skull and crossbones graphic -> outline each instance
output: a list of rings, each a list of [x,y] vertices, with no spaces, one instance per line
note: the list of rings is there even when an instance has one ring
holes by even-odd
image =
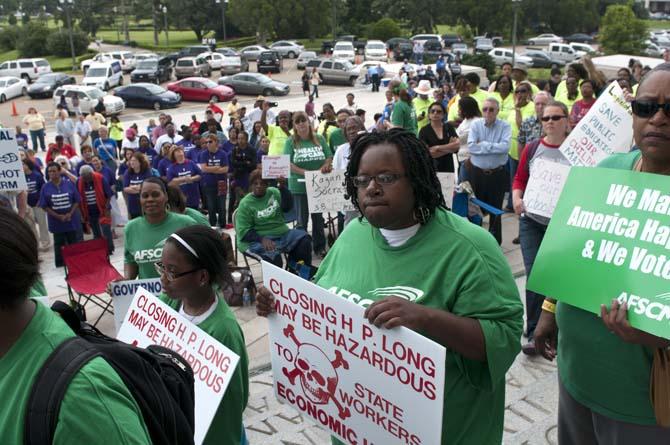
[[[343,406],[334,394],[338,384],[338,375],[336,369],[340,367],[349,370],[349,364],[342,356],[341,351],[335,350],[335,358],[332,362],[321,349],[312,344],[300,342],[295,335],[293,326],[289,324],[283,329],[283,333],[287,338],[291,338],[298,348],[294,361],[295,368],[290,371],[284,366],[281,371],[289,380],[291,384],[295,386],[295,380],[299,375],[302,388],[305,395],[312,402],[319,405],[326,404],[332,400],[338,409],[339,417],[343,420],[351,416],[349,408]]]

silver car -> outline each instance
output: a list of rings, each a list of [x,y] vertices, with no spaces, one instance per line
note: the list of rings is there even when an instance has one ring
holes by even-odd
[[[305,50],[304,46],[294,41],[281,40],[273,43],[270,47],[270,49],[278,51],[283,57],[287,57],[291,59],[295,58]]]
[[[306,64],[311,60],[318,58],[316,52],[312,51],[303,51],[299,56],[297,60],[297,68],[300,69],[305,69]]]
[[[359,73],[355,70],[354,66],[347,60],[343,59],[325,59],[317,58],[309,61],[306,66],[306,70],[310,70],[314,67],[316,67],[318,72],[320,73],[324,83],[337,84],[347,84],[351,86],[355,85]]]
[[[252,61],[256,61],[261,52],[268,51],[268,48],[258,45],[252,45],[242,48],[240,51],[241,54],[245,56],[246,59]]]
[[[175,65],[175,75],[178,80],[188,77],[210,77],[212,69],[208,62],[203,57],[184,57],[179,59],[178,59]]]

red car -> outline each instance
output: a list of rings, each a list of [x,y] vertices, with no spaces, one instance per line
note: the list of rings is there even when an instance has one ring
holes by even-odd
[[[215,102],[224,101],[229,101],[236,95],[232,88],[218,84],[212,80],[202,77],[189,77],[178,81],[167,84],[167,89],[181,95],[182,100],[193,101],[203,101],[207,102],[213,99]]]

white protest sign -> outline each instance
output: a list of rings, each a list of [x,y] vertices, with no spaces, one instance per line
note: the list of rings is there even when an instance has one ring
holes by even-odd
[[[608,88],[604,91],[586,114],[568,136],[559,149],[570,163],[571,165],[593,167],[614,152],[628,152],[632,144],[632,113],[630,105],[625,99],[623,91],[617,82],[612,82]]]
[[[269,179],[290,178],[290,156],[286,155],[270,156],[266,155],[262,157],[262,179]]]
[[[344,184],[345,172],[342,170],[334,170],[329,173],[325,174],[318,171],[305,171],[305,182],[308,201],[309,212],[313,213],[355,211],[356,209],[350,201],[345,198],[346,188]]]
[[[453,201],[453,197],[455,186],[456,176],[454,173],[446,172],[437,172],[437,176],[440,182],[442,191],[447,207],[452,208]]]
[[[15,129],[0,128],[0,191],[16,191],[27,190],[27,185],[21,160],[19,156],[19,149],[15,137]]]
[[[200,445],[203,441],[227,387],[239,361],[239,357],[215,339],[191,323],[140,286],[131,304],[117,337],[121,341],[141,347],[146,347],[156,344],[172,350],[181,355],[192,367],[195,379],[195,444]]]
[[[562,190],[570,171],[570,166],[542,159],[537,159],[532,161],[532,167],[530,170],[530,176],[523,197],[524,206],[527,212],[549,218],[552,216]]]
[[[162,291],[162,286],[159,278],[148,278],[150,279],[133,280],[110,282],[111,294],[114,307],[114,319],[116,332],[118,333],[123,322],[129,307],[139,287],[144,288],[152,294],[158,296]]]
[[[364,308],[268,263],[262,262],[264,284],[274,295],[276,312],[268,316],[272,368],[275,393],[277,397],[346,443],[353,444],[407,444],[437,445],[441,443],[446,348],[406,328],[378,329],[363,317]]]

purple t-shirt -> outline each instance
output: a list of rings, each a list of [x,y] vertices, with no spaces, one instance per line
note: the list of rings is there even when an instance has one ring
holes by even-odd
[[[157,169],[161,177],[163,177],[167,176],[167,172],[168,168],[172,165],[172,163],[168,158],[164,158],[159,161],[156,169]]]
[[[116,183],[115,176],[114,178],[114,173],[108,167],[103,165],[100,171],[95,171],[98,173],[102,175],[104,179],[106,184],[107,184],[111,187],[115,185]]]
[[[146,157],[148,161],[149,165],[153,165],[153,162],[154,158],[158,156],[158,154],[154,149],[150,147],[146,148],[141,148],[141,147],[136,150],[142,153],[146,156]]]
[[[262,157],[268,155],[268,153],[264,152],[260,149],[258,149],[257,152],[256,159],[257,165],[261,165],[262,163]]]
[[[203,164],[209,166],[229,166],[228,156],[221,148],[214,153],[212,153],[208,150],[204,150],[200,155],[198,163],[202,165]],[[226,180],[227,175],[224,174],[203,173],[201,182],[203,186],[216,186],[218,181]]]
[[[200,175],[201,171],[197,164],[187,159],[181,164],[175,163],[170,165],[167,171],[167,178],[168,182],[177,177],[192,176]],[[191,182],[193,183],[181,184],[179,187],[186,197],[186,206],[197,209],[200,203],[200,192],[198,182]]]
[[[186,152],[186,158],[194,162],[198,163],[199,161],[200,154],[205,151],[206,151],[206,149],[199,147],[194,146],[187,154]]]
[[[134,185],[141,185],[144,180],[145,179],[152,176],[152,171],[148,168],[145,172],[137,173],[131,172],[131,170],[126,171],[123,182],[124,188]],[[129,215],[137,215],[141,214],[141,210],[139,194],[126,194],[126,202]]]
[[[117,172],[118,172],[118,177],[122,179],[120,180],[123,180],[123,178],[128,169],[128,165],[125,161],[120,164],[119,164]]]
[[[85,160],[81,160],[77,165],[75,169],[77,175],[79,176],[81,173],[80,174],[80,170],[83,166],[87,165],[93,168],[93,165],[90,163],[85,161]]]
[[[44,177],[39,170],[34,170],[29,174],[25,174],[28,189],[27,192],[27,202],[30,207],[34,207],[38,204],[40,197],[40,193],[42,188],[45,183]]]
[[[65,181],[61,180],[58,186],[51,182],[47,182],[42,188],[38,205],[43,208],[50,208],[60,214],[65,214],[69,212],[75,204],[80,202],[80,196],[76,188],[75,184],[70,181]],[[61,221],[47,213],[48,224],[49,232],[54,233],[72,232],[79,230],[81,226],[80,216],[79,212],[73,212],[70,221]]]
[[[176,145],[183,147],[185,155],[186,155],[188,159],[188,154],[195,146],[195,145],[192,140],[189,140],[183,139],[176,143]]]

